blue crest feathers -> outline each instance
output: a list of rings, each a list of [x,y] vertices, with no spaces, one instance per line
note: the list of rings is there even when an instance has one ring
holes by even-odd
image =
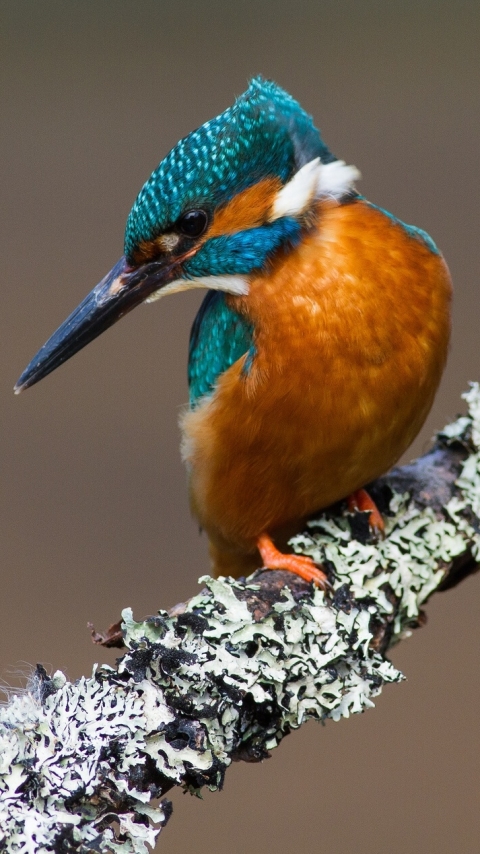
[[[125,254],[129,258],[140,242],[151,240],[174,224],[180,215],[188,209],[199,207],[210,211],[246,188],[267,177],[279,177],[283,184],[305,163],[317,157],[326,163],[336,159],[323,142],[311,118],[291,96],[274,82],[257,77],[251,81],[248,89],[223,113],[209,121],[180,141],[163,160],[144,185],[137,198],[128,217],[125,235]]]

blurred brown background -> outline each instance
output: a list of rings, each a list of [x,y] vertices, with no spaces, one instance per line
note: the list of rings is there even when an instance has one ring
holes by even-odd
[[[314,116],[333,152],[362,169],[362,190],[370,199],[429,231],[447,256],[456,287],[453,346],[446,375],[430,419],[410,455],[424,450],[432,433],[461,409],[460,396],[470,379],[480,379],[478,341],[480,252],[478,198],[480,8],[478,2],[250,1],[81,0],[0,2],[1,128],[1,275],[2,551],[0,676],[15,684],[13,669],[40,661],[75,678],[90,671],[94,660],[113,661],[114,655],[91,647],[85,625],[107,626],[129,604],[139,617],[188,597],[207,568],[206,547],[189,515],[184,473],[179,459],[177,417],[186,397],[186,343],[200,294],[179,295],[136,311],[34,389],[14,399],[11,388],[33,353],[121,255],[125,217],[143,181],[177,139],[226,107],[245,88],[248,77],[260,71],[285,86]],[[393,660],[409,676],[406,684],[388,688],[368,714],[322,728],[312,723],[293,735],[261,766],[235,765],[227,776],[225,791],[200,800],[174,793],[174,816],[158,847],[167,854],[193,849],[199,854],[322,851],[338,854],[421,852],[468,854],[479,851],[478,683],[480,586],[478,577],[431,601],[428,626],[393,652]]]

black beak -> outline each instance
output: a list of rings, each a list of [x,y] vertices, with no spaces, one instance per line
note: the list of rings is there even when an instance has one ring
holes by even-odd
[[[180,270],[178,257],[175,261],[156,261],[134,268],[128,266],[126,259],[122,257],[119,261],[64,322],[38,352],[22,374],[14,388],[16,394],[33,385],[54,370],[153,293],[178,277]]]

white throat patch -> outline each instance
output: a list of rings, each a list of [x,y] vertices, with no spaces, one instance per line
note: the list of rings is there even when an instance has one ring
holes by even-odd
[[[238,275],[217,275],[219,276],[194,277],[190,279],[177,279],[150,295],[144,302],[149,303],[154,302],[168,294],[179,292],[196,288],[204,288],[223,291],[238,296],[247,295],[249,291],[249,283],[246,277]]]

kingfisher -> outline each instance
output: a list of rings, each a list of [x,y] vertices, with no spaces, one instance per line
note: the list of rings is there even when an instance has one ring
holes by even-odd
[[[381,528],[383,522],[364,487],[395,464],[417,435],[429,411],[445,365],[450,331],[451,284],[448,269],[433,240],[422,229],[406,224],[360,195],[354,187],[360,172],[331,153],[309,114],[275,82],[257,76],[233,105],[177,143],[146,181],[127,218],[123,256],[37,353],[16,384],[16,393],[45,377],[138,304],[192,288],[208,289],[191,330],[188,370],[190,404],[181,419],[182,453],[187,466],[191,508],[208,537],[214,575],[242,576],[259,567],[287,569],[325,588],[326,573],[307,556],[289,553],[283,545],[309,515],[347,498],[350,507],[369,511],[371,526]]]

